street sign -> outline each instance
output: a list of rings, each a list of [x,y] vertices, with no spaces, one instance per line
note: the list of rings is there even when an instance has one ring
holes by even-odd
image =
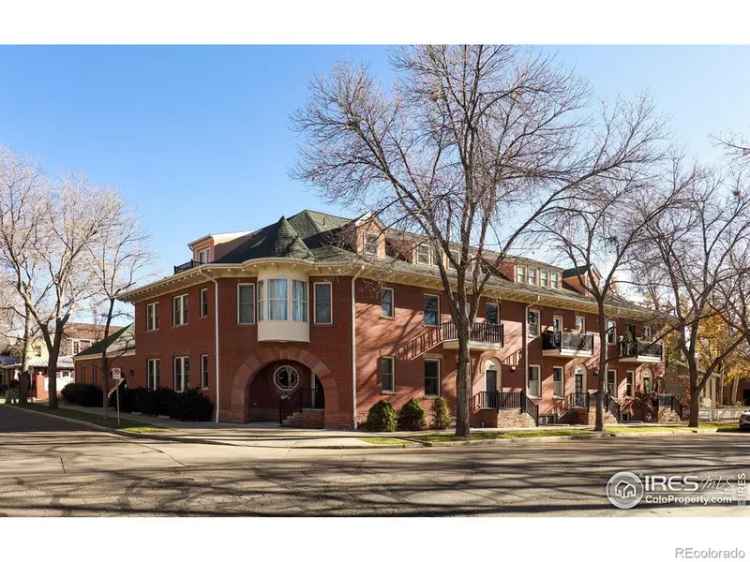
[[[111,372],[113,380],[118,381],[122,378],[121,369],[119,368],[112,368]]]

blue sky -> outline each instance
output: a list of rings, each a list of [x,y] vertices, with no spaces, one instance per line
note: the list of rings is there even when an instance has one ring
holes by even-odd
[[[340,61],[364,62],[386,82],[390,77],[386,47],[262,46],[228,47],[22,47],[0,46],[0,143],[39,162],[50,173],[83,172],[94,182],[117,187],[137,209],[157,254],[155,270],[161,274],[189,258],[186,243],[206,233],[254,229],[305,207],[345,214],[347,210],[325,205],[309,187],[288,178],[295,159],[298,140],[290,125],[290,114],[305,102],[309,79]],[[606,100],[648,92],[668,120],[676,138],[692,155],[712,159],[716,152],[708,135],[733,130],[750,134],[750,47],[545,47],[590,83],[596,97]]]

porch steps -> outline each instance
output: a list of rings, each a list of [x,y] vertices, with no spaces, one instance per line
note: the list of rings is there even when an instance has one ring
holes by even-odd
[[[285,427],[304,428],[322,428],[324,425],[324,410],[320,409],[310,409],[307,408],[293,413],[288,416],[282,421],[281,425]]]

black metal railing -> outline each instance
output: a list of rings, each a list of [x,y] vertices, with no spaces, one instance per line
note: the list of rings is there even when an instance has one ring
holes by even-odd
[[[525,412],[529,414],[532,418],[536,427],[539,425],[539,408],[537,403],[532,399],[527,396],[525,392],[521,392],[521,412]]]
[[[280,397],[279,402],[279,422],[281,423],[290,416],[306,409],[324,409],[325,405],[323,387],[317,384],[314,389],[307,387],[298,389],[293,393],[285,397]]]
[[[620,357],[624,358],[637,357],[653,357],[661,359],[662,355],[663,347],[662,343],[652,342],[643,342],[645,341],[635,340],[622,341],[620,344]]]
[[[567,395],[566,398],[567,407],[570,409],[575,408],[587,408],[589,404],[589,396],[587,392],[574,392]]]
[[[458,339],[458,331],[453,321],[443,323],[438,326],[427,326],[416,336],[398,348],[395,355],[400,359],[414,359],[443,342]],[[476,342],[503,344],[504,333],[502,324],[493,324],[482,322],[474,322],[470,328],[469,333],[469,340]]]
[[[200,261],[192,260],[192,259],[182,264],[176,265],[173,267],[174,271],[174,275],[180,273],[201,265]]]
[[[476,409],[495,409],[497,410],[522,409],[522,391],[480,391],[475,396],[474,401]]]
[[[498,343],[502,345],[503,341],[503,325],[484,322],[473,322],[469,329],[469,340],[472,341],[486,343]],[[443,340],[458,340],[458,329],[453,321],[441,324],[441,328]]]
[[[561,351],[563,350],[581,352],[579,351],[593,352],[593,334],[581,334],[566,332],[548,332],[542,333],[542,346],[543,350],[556,350]]]

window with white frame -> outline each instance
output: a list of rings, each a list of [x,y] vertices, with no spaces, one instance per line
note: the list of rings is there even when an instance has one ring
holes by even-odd
[[[266,308],[265,305],[266,301],[265,298],[264,285],[264,281],[258,281],[257,286],[258,296],[257,294],[258,310],[258,320],[261,321],[265,320],[266,313],[265,312]]]
[[[530,365],[528,369],[527,388],[527,392],[529,396],[535,397],[539,397],[540,383],[540,365]]]
[[[208,380],[209,358],[208,354],[201,354],[201,388],[208,388],[209,384]]]
[[[389,356],[384,356],[379,359],[379,377],[382,392],[395,392],[395,362],[393,357]]]
[[[529,309],[527,319],[527,333],[528,337],[534,338],[540,336],[540,312],[537,310]]]
[[[197,252],[197,261],[201,264],[205,264],[209,263],[209,249],[204,249]]]
[[[652,338],[652,327],[649,325],[644,325],[643,328],[643,335],[644,339],[649,340]]]
[[[528,283],[531,285],[537,285],[538,274],[538,270],[535,268],[531,268],[531,266],[528,270]]]
[[[160,360],[152,358],[147,360],[147,378],[146,385],[149,390],[157,390],[160,386]]]
[[[292,320],[300,322],[308,322],[308,293],[307,282],[298,280],[293,280],[292,285],[293,292],[292,297]]]
[[[382,317],[387,318],[394,318],[395,311],[394,310],[394,288],[381,288],[380,293],[381,309],[381,313]]]
[[[646,369],[642,374],[643,388],[644,393],[651,393],[653,389],[652,380],[652,374],[650,370]]]
[[[432,264],[431,255],[431,249],[428,243],[422,243],[417,245],[416,252],[416,262],[419,264],[424,264],[428,265]]]
[[[424,295],[423,304],[423,324],[430,326],[438,326],[440,317],[439,310],[439,297],[435,295]]]
[[[424,364],[424,390],[425,396],[440,396],[440,361],[436,359],[425,359]]]
[[[174,365],[173,369],[174,373],[174,390],[180,394],[189,388],[189,382],[190,360],[188,356],[176,356],[174,359]]]
[[[547,270],[543,269],[544,270],[540,270],[540,272],[539,283],[541,287],[548,287],[549,283],[549,274]]]
[[[378,252],[378,240],[379,238],[377,234],[369,234],[369,233],[365,235],[364,251],[366,255],[376,256]]]
[[[585,333],[586,329],[585,324],[585,317],[581,315],[576,315],[575,320],[575,327],[577,332],[582,334]]]
[[[617,339],[616,338],[616,322],[613,320],[607,320],[607,344],[611,345],[616,343]]]
[[[330,282],[314,283],[314,298],[315,296],[314,321],[317,324],[328,325],[332,324],[332,286]]]
[[[560,287],[559,276],[559,272],[553,271],[551,274],[550,287],[556,289]]]
[[[79,340],[73,340],[72,344],[73,352],[74,355],[78,354],[80,351],[80,344]]]
[[[607,372],[606,390],[607,394],[613,396],[617,396],[616,377],[616,370],[610,368]]]
[[[288,318],[288,279],[267,279],[266,284],[268,307],[268,320],[282,320],[286,321]]]
[[[208,310],[209,306],[208,301],[208,288],[203,287],[205,288],[201,288],[199,295],[200,295],[200,304],[201,318],[208,318]]]
[[[516,282],[521,283],[526,283],[526,267],[522,265],[517,265],[516,268]]]
[[[560,315],[554,315],[553,318],[553,322],[552,326],[553,328],[553,332],[559,334],[563,331],[563,317]]]
[[[237,286],[237,318],[238,324],[242,324],[246,325],[255,323],[255,285],[250,283],[239,283]]]
[[[183,295],[180,295],[173,298],[173,326],[181,326],[188,323],[188,293]]]
[[[153,302],[146,305],[146,327],[147,331],[153,331],[158,330],[159,325],[158,302]]]
[[[553,392],[556,397],[564,397],[564,380],[563,376],[564,372],[562,367],[557,366],[553,368]]]
[[[625,396],[630,397],[634,396],[633,395],[634,375],[634,371],[627,371],[626,373]]]

